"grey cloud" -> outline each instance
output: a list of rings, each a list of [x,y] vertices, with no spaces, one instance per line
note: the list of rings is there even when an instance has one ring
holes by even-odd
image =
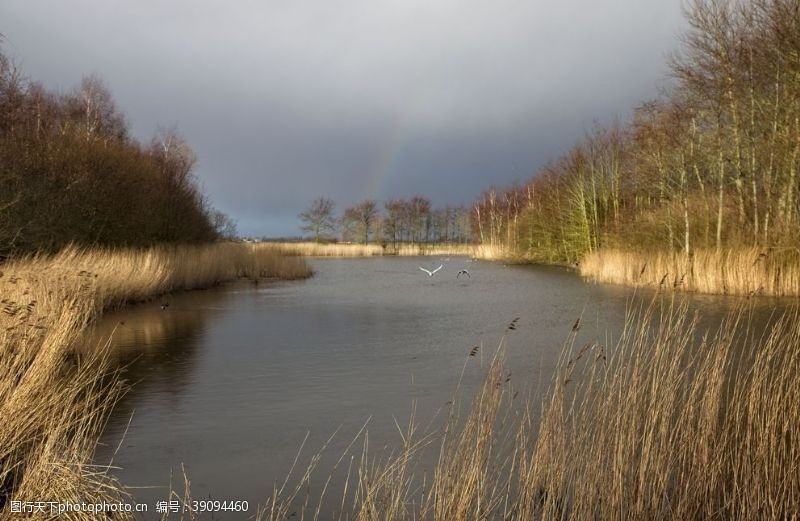
[[[198,175],[214,204],[238,218],[242,232],[257,234],[297,234],[296,216],[307,200],[325,192],[344,205],[366,196],[388,197],[424,193],[439,203],[468,203],[487,186],[522,180],[573,144],[593,123],[624,115],[635,102],[654,96],[665,73],[663,55],[675,47],[682,26],[680,0],[571,0],[567,1],[467,0],[222,1],[218,0],[136,1],[83,0],[57,2],[6,0],[0,6],[0,32],[7,36],[6,48],[31,76],[62,90],[76,83],[82,74],[96,71],[108,81],[138,136],[145,141],[158,125],[177,124],[199,154]],[[374,182],[389,155],[394,158],[384,182]]]

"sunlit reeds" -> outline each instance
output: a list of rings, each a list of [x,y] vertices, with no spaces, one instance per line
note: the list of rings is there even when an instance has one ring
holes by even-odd
[[[298,242],[265,242],[256,244],[255,248],[277,251],[285,255],[315,257],[364,257],[388,255],[409,256],[466,255],[471,256],[475,255],[476,246],[472,244],[452,243],[420,243],[376,244]]]
[[[93,291],[95,280],[78,273],[32,272],[5,265],[0,279],[3,311],[0,317],[0,466],[0,517],[13,518],[12,501],[29,501],[90,502],[119,500],[125,495],[104,469],[90,466],[91,455],[107,414],[115,402],[120,390],[106,362],[103,345],[89,353],[77,354],[74,350],[86,325],[96,312]]]
[[[509,260],[514,257],[506,249],[499,245],[484,244],[480,244],[475,247],[474,256],[479,259],[488,260]]]
[[[779,296],[800,296],[800,252],[794,249],[768,249],[742,248],[730,250],[697,250],[690,256],[680,253],[623,251],[619,250],[600,250],[586,255],[580,263],[580,271],[582,275],[598,281],[683,291],[691,291],[714,294],[741,295],[757,294]]]
[[[538,435],[521,444],[520,489],[525,492],[517,503],[517,519],[789,519],[800,509],[800,446],[796,443],[800,437],[800,352],[795,348],[800,338],[800,321],[794,312],[783,317],[763,335],[742,315],[731,315],[718,329],[700,337],[696,321],[683,306],[666,305],[662,310],[656,306],[631,314],[619,342],[611,348],[594,343],[584,347],[572,346],[564,355],[544,405]]]

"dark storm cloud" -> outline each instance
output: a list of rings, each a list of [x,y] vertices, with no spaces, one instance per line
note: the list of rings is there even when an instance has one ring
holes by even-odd
[[[438,203],[468,203],[486,187],[522,180],[572,145],[595,122],[625,116],[634,103],[654,95],[665,73],[664,54],[674,48],[682,26],[680,0],[569,0],[563,1],[453,0],[244,1],[77,0],[69,1],[5,0],[0,6],[0,33],[6,34],[5,50],[20,61],[26,73],[52,87],[65,89],[77,83],[83,73],[97,72],[107,80],[138,136],[145,141],[157,126],[177,124],[198,153],[198,175],[213,203],[239,220],[242,232],[256,234],[297,234],[296,215],[309,199],[324,193],[345,204],[366,196],[383,197],[425,194]]]

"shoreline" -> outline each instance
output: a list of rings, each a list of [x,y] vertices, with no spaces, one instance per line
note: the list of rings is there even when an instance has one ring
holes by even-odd
[[[286,256],[297,257],[325,258],[330,257],[346,258],[351,257],[411,256],[462,255],[475,256],[479,245],[464,243],[398,243],[394,245],[374,243],[365,244],[349,243],[281,242],[262,242],[253,244],[253,248],[276,252]]]

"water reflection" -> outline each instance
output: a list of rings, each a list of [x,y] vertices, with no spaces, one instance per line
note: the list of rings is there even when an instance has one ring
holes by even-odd
[[[101,322],[94,326],[85,340],[85,349],[110,341],[112,345],[114,362],[120,369],[121,378],[128,386],[128,391],[117,404],[106,430],[105,439],[107,446],[122,438],[131,418],[135,416],[135,411],[146,403],[158,402],[164,405],[183,395],[191,384],[198,356],[198,350],[207,325],[215,315],[223,312],[225,303],[230,293],[222,291],[199,291],[170,297],[172,305],[164,310],[159,303],[145,303],[106,315]],[[101,450],[100,455],[110,457],[108,450]]]

